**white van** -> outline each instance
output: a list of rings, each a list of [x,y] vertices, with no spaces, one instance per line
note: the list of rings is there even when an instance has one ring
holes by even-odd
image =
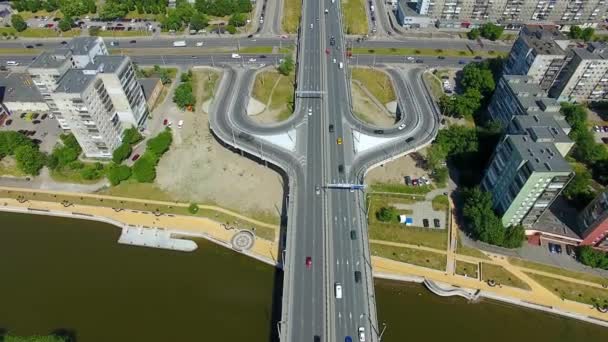
[[[233,59],[237,59],[240,58],[240,55],[236,53],[232,53],[232,57]]]
[[[340,283],[335,283],[335,294],[337,299],[341,299],[342,297],[342,287]]]
[[[343,62],[340,62],[339,64],[339,68],[342,69],[343,69]]]
[[[18,62],[14,61],[7,61],[6,64],[8,66],[18,66],[19,64]]]

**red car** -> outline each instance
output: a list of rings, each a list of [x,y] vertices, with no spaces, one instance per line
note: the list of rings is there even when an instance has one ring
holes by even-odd
[[[309,270],[312,266],[312,260],[310,256],[306,257],[305,265]]]
[[[139,159],[140,155],[141,154],[136,154],[132,157],[132,161],[135,161]]]
[[[168,119],[164,119],[163,121],[163,125],[165,125],[165,127],[168,123]]]
[[[330,53],[329,47],[328,49],[327,47],[325,51],[328,56]]]

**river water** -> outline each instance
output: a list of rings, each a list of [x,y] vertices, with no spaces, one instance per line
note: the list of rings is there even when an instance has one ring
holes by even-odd
[[[60,331],[72,336],[77,342],[268,341],[276,330],[273,324],[273,290],[280,275],[271,267],[205,241],[199,241],[199,249],[193,254],[117,245],[119,229],[101,223],[43,216],[0,213],[0,329],[23,335]],[[534,311],[488,301],[472,305],[459,298],[442,298],[429,293],[419,285],[377,280],[376,287],[379,321],[386,323],[385,342],[396,342],[417,340],[434,341],[608,341],[608,329]]]

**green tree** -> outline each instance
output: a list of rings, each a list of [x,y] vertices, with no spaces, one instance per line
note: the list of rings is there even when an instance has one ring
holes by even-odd
[[[477,111],[480,108],[482,96],[478,89],[472,88],[467,90],[464,94],[460,95],[447,96],[445,95],[440,98],[439,105],[444,115],[460,118],[467,117],[471,118]]]
[[[21,133],[13,131],[0,131],[0,160],[5,156],[14,154],[17,147],[26,145],[33,146],[33,142],[27,137]]]
[[[30,145],[23,145],[15,148],[15,159],[17,163],[17,167],[22,171],[27,174],[34,175],[38,175],[40,171],[45,164],[46,159],[45,155],[36,148]]]
[[[473,40],[475,40],[479,38],[480,36],[480,30],[477,28],[472,28],[467,34],[468,39]]]
[[[583,208],[594,198],[595,194],[591,187],[591,174],[583,167],[575,167],[575,175],[573,178],[564,189],[563,194],[569,201],[572,205],[579,209]]]
[[[227,32],[231,34],[235,34],[237,31],[236,27],[232,25],[227,25],[225,28]]]
[[[575,25],[572,25],[570,28],[568,35],[571,39],[580,39],[582,34],[582,30],[579,26]]]
[[[487,39],[494,41],[500,38],[504,30],[504,28],[500,26],[490,23],[486,23],[481,26],[480,31],[481,36]]]
[[[97,162],[95,163],[91,163],[84,165],[80,172],[81,177],[86,180],[94,180],[103,177],[104,173],[104,167],[102,163]]]
[[[206,27],[208,24],[209,19],[208,18],[204,13],[196,12],[191,16],[189,25],[190,29],[191,30],[195,30],[197,31],[202,29]]]
[[[199,208],[197,204],[195,203],[191,203],[188,208],[189,213],[194,214],[196,214],[199,210]]]
[[[398,215],[398,210],[394,207],[390,206],[388,207],[383,207],[378,210],[376,214],[377,219],[381,221],[386,222],[395,221]]]
[[[449,173],[447,168],[445,167],[438,167],[440,168],[433,169],[433,173],[431,174],[431,178],[438,184],[444,184],[447,182]]]
[[[130,144],[126,142],[123,142],[119,147],[114,150],[112,155],[112,159],[114,163],[119,164],[130,156],[132,152],[132,148]]]
[[[180,76],[180,81],[183,82],[191,82],[192,80],[193,75],[191,70],[190,70],[186,73],[182,73]]]
[[[476,188],[465,190],[463,196],[465,200],[463,209],[463,213],[467,226],[472,232],[475,237],[480,240],[495,245],[502,245],[505,237],[505,230],[500,219],[496,215],[493,210],[492,196],[489,192],[482,191],[476,187]]]
[[[290,56],[286,56],[280,64],[278,68],[279,73],[283,74],[283,75],[287,76],[293,71],[294,67],[294,62],[292,57]]]
[[[103,20],[112,20],[125,17],[129,9],[126,3],[114,0],[107,0],[104,4],[100,12],[100,18]]]
[[[580,246],[577,250],[577,256],[579,261],[585,265],[597,268],[608,269],[608,257],[606,253],[596,250],[590,246]]]
[[[168,14],[162,22],[162,27],[167,30],[172,30],[179,31],[182,29],[183,25],[183,19],[181,18],[179,13],[175,10],[169,10]]]
[[[234,13],[229,20],[229,25],[231,25],[237,27],[241,27],[246,25],[247,21],[247,15],[244,13]]]
[[[483,95],[489,95],[495,90],[495,85],[494,76],[490,70],[485,64],[477,63],[469,63],[463,68],[462,72],[461,85],[467,90],[472,89],[476,89],[480,91]]]
[[[72,28],[73,20],[71,17],[65,17],[59,21],[58,26],[61,31],[66,32],[64,31],[68,31]]]
[[[11,17],[11,23],[13,27],[16,31],[21,32],[27,29],[27,24],[23,18],[23,17],[17,14],[13,14]]]
[[[588,27],[582,30],[580,38],[584,41],[587,42],[592,40],[594,36],[595,32],[594,28]]]
[[[122,181],[126,180],[130,177],[132,173],[131,168],[125,165],[118,165],[114,164],[109,167],[107,174],[108,179],[113,186],[119,185]]]
[[[525,228],[521,225],[515,225],[517,226],[512,226],[506,229],[503,245],[503,247],[510,248],[517,248],[521,247],[523,242],[525,238]]]
[[[153,138],[148,140],[147,145],[147,151],[146,153],[150,152],[158,157],[162,156],[169,148],[172,142],[172,134],[170,130],[166,129]]]
[[[123,142],[125,142],[131,145],[133,145],[137,143],[143,139],[143,137],[134,126],[124,130],[123,135]]]
[[[150,152],[146,152],[143,156],[134,163],[132,170],[133,175],[138,182],[145,183],[149,183],[153,182],[156,177],[156,169],[157,158],[154,154]]]
[[[194,106],[196,102],[195,97],[192,92],[192,85],[189,83],[181,83],[176,89],[173,98],[174,103],[176,103],[179,108],[183,109],[189,106]]]

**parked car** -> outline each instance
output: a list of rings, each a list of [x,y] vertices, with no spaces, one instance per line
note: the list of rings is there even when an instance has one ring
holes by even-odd
[[[435,228],[439,228],[441,227],[440,222],[441,221],[437,218],[436,218],[432,221],[434,222],[434,226]]]
[[[32,116],[33,119],[37,119],[39,116],[39,114],[38,113],[34,113]]]
[[[595,132],[599,132],[603,130],[602,129],[600,126],[595,125],[593,128],[593,129]]]
[[[42,121],[38,120],[33,120],[32,123],[35,124],[35,125],[40,123]]]
[[[427,228],[429,227],[429,223],[428,219],[423,219],[423,225],[426,229]]]
[[[136,161],[137,160],[140,158],[140,154],[135,154],[131,159],[132,161]]]
[[[12,123],[12,119],[8,119],[5,123],[6,126],[10,126]]]
[[[168,123],[169,122],[168,119],[164,119],[163,121],[163,125],[165,125],[165,127]]]
[[[48,115],[47,114],[43,114],[41,117],[41,120],[45,120],[46,119]]]
[[[411,185],[412,180],[410,176],[406,176],[404,177],[405,183],[405,184],[409,186],[410,185]]]

